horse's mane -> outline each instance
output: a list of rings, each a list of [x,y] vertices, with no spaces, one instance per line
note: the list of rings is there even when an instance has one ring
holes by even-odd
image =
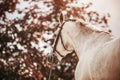
[[[81,26],[83,31],[88,32],[88,33],[91,32],[102,33],[100,32],[107,34],[111,34],[109,32],[105,31],[100,28],[97,27],[89,22],[86,21],[82,19],[75,19],[77,24],[78,22]]]
[[[101,29],[96,27],[96,26],[93,25],[88,22],[84,21],[86,20],[80,19],[76,19],[76,22],[78,22],[83,26],[86,28],[89,28],[90,30],[99,31],[97,32],[102,31]]]

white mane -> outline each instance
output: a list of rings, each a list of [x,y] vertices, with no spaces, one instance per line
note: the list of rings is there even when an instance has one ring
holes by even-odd
[[[83,24],[87,27],[93,30],[98,31],[104,31],[102,29],[95,26],[88,22],[83,20],[84,19],[76,19],[78,23],[79,22]]]

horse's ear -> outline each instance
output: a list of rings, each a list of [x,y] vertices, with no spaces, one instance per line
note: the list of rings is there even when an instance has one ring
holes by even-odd
[[[58,16],[58,17],[59,24],[62,24],[65,20],[66,17],[64,13],[60,13]]]
[[[63,13],[60,13],[59,20],[60,24],[61,23],[64,21],[64,17]]]

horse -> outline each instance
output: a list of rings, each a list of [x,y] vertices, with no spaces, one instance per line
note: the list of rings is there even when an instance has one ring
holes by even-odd
[[[115,36],[108,32],[101,30],[95,26],[81,19],[70,19],[68,20],[61,23],[63,24],[59,25],[59,27],[60,29],[56,44],[54,47],[56,49],[54,50],[59,60],[63,59],[61,58],[63,57],[70,53],[74,51],[76,54],[79,60],[76,67],[75,72],[75,80],[120,80],[120,38]]]

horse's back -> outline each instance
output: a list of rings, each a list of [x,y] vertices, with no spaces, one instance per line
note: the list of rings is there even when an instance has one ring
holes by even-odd
[[[107,42],[100,48],[99,49],[99,50],[91,55],[91,53],[87,55],[89,55],[90,56],[92,57],[91,58],[87,58],[85,55],[83,60],[82,58],[80,62],[79,60],[76,70],[76,80],[120,80],[120,38],[117,38],[112,40],[108,42]]]
[[[107,44],[105,47],[106,50],[104,50],[107,55],[106,56],[108,56],[108,61],[107,62],[108,62],[108,70],[110,75],[109,75],[112,79],[111,80],[120,80],[120,38],[117,38]],[[110,79],[109,80],[110,80]]]
[[[102,68],[101,71],[103,72],[101,77],[103,77],[102,80],[120,80],[120,38],[116,38],[106,43],[103,47],[103,50],[102,48],[99,54],[105,55],[104,56],[104,58],[99,59],[98,57],[99,61],[103,61],[100,63],[103,63],[100,68]]]
[[[115,54],[116,54],[120,55],[120,38],[116,38],[112,40],[111,40],[104,45],[103,47],[104,49],[102,50],[109,54],[110,53],[114,55]]]
[[[105,43],[101,49],[97,54],[96,52],[97,56],[96,54],[95,59],[96,60],[95,62],[93,57],[93,62],[94,62],[91,66],[94,68],[90,68],[95,72],[92,73],[94,73],[93,76],[93,80],[120,80],[120,38],[115,38]],[[94,71],[95,69],[97,71]]]

